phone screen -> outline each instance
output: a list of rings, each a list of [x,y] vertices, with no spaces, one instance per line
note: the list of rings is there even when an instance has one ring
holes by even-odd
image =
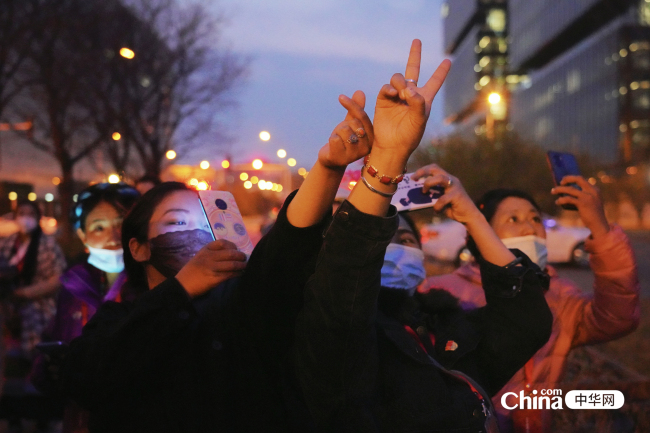
[[[564,177],[570,175],[581,175],[575,156],[573,154],[560,152],[548,151],[547,154],[547,159],[552,172],[555,185],[559,186]],[[565,204],[561,207],[568,210],[577,210],[576,206],[569,204]],[[575,182],[567,185],[575,188],[581,191],[581,189]],[[561,197],[567,194],[560,194]]]

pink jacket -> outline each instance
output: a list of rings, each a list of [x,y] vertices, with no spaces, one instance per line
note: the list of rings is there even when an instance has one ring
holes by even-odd
[[[585,246],[590,255],[590,266],[595,275],[593,295],[584,293],[570,280],[560,278],[552,267],[546,267],[551,279],[546,299],[554,317],[552,334],[548,342],[532,357],[532,370],[527,366],[531,377],[526,380],[524,369],[519,370],[494,399],[496,410],[506,417],[509,411],[501,407],[501,396],[506,392],[518,392],[553,388],[562,379],[569,351],[574,347],[613,340],[630,333],[638,327],[640,313],[639,298],[639,285],[636,262],[628,239],[619,226],[612,226],[608,234],[597,240],[587,239]],[[465,265],[451,274],[427,278],[420,288],[420,292],[434,288],[444,288],[459,298],[464,309],[472,309],[486,305],[478,265]]]

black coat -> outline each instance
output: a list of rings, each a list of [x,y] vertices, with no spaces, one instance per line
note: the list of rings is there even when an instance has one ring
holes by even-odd
[[[363,214],[344,201],[327,232],[316,270],[306,287],[304,308],[297,321],[295,356],[303,392],[320,431],[381,432],[474,432],[483,431],[484,416],[481,403],[467,384],[445,373],[431,362],[430,355],[445,368],[461,371],[473,379],[491,395],[497,392],[518,369],[548,340],[551,330],[552,316],[544,298],[537,267],[526,259],[526,265],[506,269],[484,262],[481,269],[488,305],[470,315],[454,308],[438,312],[432,298],[418,296],[405,307],[399,304],[392,312],[377,308],[380,289],[380,273],[386,248],[397,228],[396,214],[383,218]],[[405,324],[428,338],[428,331],[435,334],[435,348],[427,353],[406,330]],[[457,345],[456,350],[445,350],[449,341]]]
[[[62,371],[63,386],[71,397],[91,411],[90,432],[241,432],[308,431],[309,421],[295,383],[288,354],[293,342],[295,318],[302,304],[302,292],[307,278],[313,271],[326,221],[310,228],[295,228],[286,219],[286,208],[293,196],[289,196],[271,232],[257,245],[241,278],[227,281],[197,299],[190,299],[176,279],[169,279],[146,293],[132,303],[105,303],[85,327],[81,336],[73,341]]]

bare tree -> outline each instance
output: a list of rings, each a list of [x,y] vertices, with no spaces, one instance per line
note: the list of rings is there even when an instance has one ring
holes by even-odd
[[[134,58],[111,62],[109,80],[96,90],[95,98],[103,103],[103,124],[120,132],[122,139],[104,148],[117,171],[127,171],[135,168],[127,166],[133,152],[139,156],[142,170],[146,175],[160,176],[166,152],[173,149],[180,155],[201,137],[216,134],[215,114],[230,106],[232,91],[246,71],[246,61],[219,46],[219,30],[224,24],[222,17],[214,17],[201,5],[181,7],[173,0],[133,0],[126,2],[128,10],[115,11],[121,15],[118,21],[130,29],[124,44],[135,53]]]
[[[31,116],[34,123],[34,134],[22,134],[35,148],[52,155],[59,165],[61,172],[61,182],[58,187],[63,217],[61,224],[63,241],[71,241],[72,231],[67,218],[72,205],[74,190],[73,170],[76,165],[94,151],[103,138],[94,127],[92,111],[79,102],[94,84],[94,77],[85,73],[88,64],[100,61],[103,53],[93,45],[96,30],[102,23],[102,16],[96,2],[85,2],[81,0],[31,0],[37,14],[32,16],[29,24],[32,33],[24,65],[17,79],[24,88],[12,110],[22,117]]]

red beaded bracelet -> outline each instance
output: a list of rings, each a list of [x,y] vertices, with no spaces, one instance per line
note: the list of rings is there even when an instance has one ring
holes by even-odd
[[[369,155],[364,156],[364,168],[366,168],[366,171],[370,176],[378,178],[381,183],[386,185],[393,184],[397,184],[403,180],[406,172],[406,166],[404,169],[403,173],[392,178],[386,175],[379,175],[379,173],[375,166],[369,164]]]

